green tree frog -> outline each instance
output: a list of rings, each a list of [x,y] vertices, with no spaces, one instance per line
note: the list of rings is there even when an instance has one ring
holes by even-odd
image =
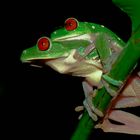
[[[21,62],[31,62],[32,64],[38,61],[42,62],[62,74],[69,74],[75,76],[83,77],[86,79],[82,82],[85,95],[85,99],[83,103],[91,118],[96,121],[98,120],[98,116],[103,118],[104,114],[99,110],[94,107],[92,103],[92,99],[96,94],[96,90],[107,84],[107,82],[111,82],[113,84],[120,85],[122,81],[116,81],[108,77],[104,77],[105,74],[110,71],[110,69],[125,45],[125,42],[118,37],[117,35],[107,28],[105,26],[93,23],[85,22],[79,22],[76,18],[71,17],[66,20],[63,27],[57,30],[52,33],[50,38],[44,36],[40,38],[34,46],[23,51],[21,58]],[[137,76],[131,80],[131,84],[121,93],[124,98],[120,98],[114,107],[119,108],[134,106],[140,106],[139,90],[140,92],[140,77],[137,73]],[[104,121],[103,124],[97,125],[97,128],[101,128],[105,131],[112,131],[116,132],[120,131],[126,133],[127,133],[128,127],[130,129],[127,124],[125,129],[121,128],[118,130],[114,129],[113,124],[107,124],[110,122]],[[134,117],[132,116],[133,125],[130,126],[133,127],[135,122],[140,122],[138,116],[134,121]],[[122,116],[127,117],[131,115],[127,113],[113,112],[122,114]],[[111,96],[115,96],[113,92],[106,86],[106,87],[110,92]],[[132,128],[129,132],[135,133]],[[130,90],[138,89],[131,93]],[[113,118],[116,120],[118,119],[115,117]],[[123,122],[125,121],[118,118]],[[129,96],[133,98],[127,98]],[[113,129],[107,129],[108,127]],[[140,134],[140,130],[138,133]]]

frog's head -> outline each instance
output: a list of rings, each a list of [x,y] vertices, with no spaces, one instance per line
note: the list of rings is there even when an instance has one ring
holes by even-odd
[[[82,39],[86,40],[84,39],[89,39],[89,38],[88,34],[90,34],[92,30],[93,30],[91,25],[89,24],[91,23],[85,22],[78,22],[78,20],[74,18],[69,18],[65,21],[64,26],[64,27],[57,30],[52,33],[51,36],[52,41],[64,41],[69,40],[69,41],[77,39],[82,40]],[[94,26],[93,28],[95,28]]]
[[[70,49],[74,49],[78,50],[79,53],[84,53],[84,50],[88,49],[89,45],[94,44],[95,41],[99,34],[100,31],[101,33],[104,29],[103,27],[98,25],[98,24],[87,22],[79,22],[77,19],[73,18],[68,18],[64,23],[64,27],[60,28],[57,30],[53,32],[52,31],[51,38],[52,42],[60,43],[64,46]],[[91,54],[91,57],[97,56],[98,54],[96,49],[89,54]]]
[[[56,42],[52,42],[51,39],[45,36],[44,36],[40,38],[39,38],[37,42],[33,47],[29,48],[28,48],[22,52],[21,58],[20,58],[23,63],[32,62],[32,63],[37,61],[39,60],[43,61],[41,60],[50,60],[59,58],[64,57],[68,54],[67,53],[68,49],[61,44]]]

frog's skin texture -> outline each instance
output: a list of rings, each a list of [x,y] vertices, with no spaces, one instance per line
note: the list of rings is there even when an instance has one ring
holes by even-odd
[[[21,62],[29,62],[34,63],[38,60],[49,66],[55,70],[62,74],[70,74],[76,76],[84,77],[83,85],[85,96],[84,106],[87,110],[91,118],[96,121],[98,120],[98,116],[102,117],[105,115],[99,110],[95,108],[92,104],[92,99],[96,94],[96,90],[93,88],[101,88],[103,85],[102,76],[108,72],[109,72],[114,62],[123,49],[125,44],[118,36],[102,25],[99,25],[94,23],[82,22],[78,22],[75,18],[70,18],[65,21],[64,27],[59,29],[55,31],[51,34],[51,38],[43,37],[37,41],[36,45],[31,48],[24,50],[21,56]],[[130,84],[126,89],[122,91],[122,95],[124,98],[119,98],[115,108],[132,107],[140,105],[140,101],[139,94],[140,88],[139,84],[140,82],[140,78],[137,74],[136,78],[133,78],[132,81],[135,81],[135,87]],[[103,124],[98,124],[95,128],[101,128],[107,132],[113,131],[114,126],[107,123],[109,117],[107,113]],[[119,129],[123,133],[128,133],[133,130],[126,131],[131,127],[125,127],[125,129]],[[127,88],[137,89],[137,92],[134,91],[132,95]],[[129,114],[127,113],[121,113],[126,118],[128,118]],[[132,121],[138,121],[139,123],[139,118],[134,120],[132,115]],[[128,97],[132,96],[131,102]],[[111,127],[111,131],[106,128]],[[112,80],[108,82],[117,82]],[[114,132],[118,132],[115,128]],[[117,111],[113,113],[118,113]],[[137,133],[140,134],[140,131]]]

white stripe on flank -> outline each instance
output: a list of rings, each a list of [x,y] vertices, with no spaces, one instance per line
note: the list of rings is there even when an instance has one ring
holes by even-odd
[[[53,41],[63,41],[68,40],[66,41],[71,40],[90,40],[91,38],[92,37],[88,34],[83,34],[85,35],[80,35],[66,36],[54,39]]]

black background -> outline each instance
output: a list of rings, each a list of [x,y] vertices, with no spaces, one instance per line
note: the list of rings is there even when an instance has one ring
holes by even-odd
[[[96,23],[101,24],[109,28],[125,41],[127,41],[131,34],[131,23],[129,17],[114,5],[111,2],[111,0],[103,1],[100,0],[96,1],[82,1],[77,4],[73,1],[55,2],[48,1],[42,2],[16,2],[6,3],[3,11],[2,34],[3,38],[2,39],[3,45],[1,45],[1,71],[0,90],[1,98],[0,96],[1,110],[1,122],[3,131],[8,133],[11,137],[25,138],[50,139],[48,140],[56,139],[69,140],[75,129],[78,123],[78,117],[80,114],[74,111],[75,106],[81,105],[84,99],[84,95],[81,83],[83,79],[67,75],[59,74],[47,66],[41,69],[39,68],[31,67],[26,64],[22,64],[20,60],[20,56],[23,50],[32,46],[35,44],[38,38],[45,35],[49,37],[51,32],[64,25],[65,20],[70,17],[74,17],[81,21],[93,22]],[[105,133],[100,130],[95,130],[90,139],[101,140],[106,139],[110,140],[117,138],[138,139],[138,136],[121,134]]]

